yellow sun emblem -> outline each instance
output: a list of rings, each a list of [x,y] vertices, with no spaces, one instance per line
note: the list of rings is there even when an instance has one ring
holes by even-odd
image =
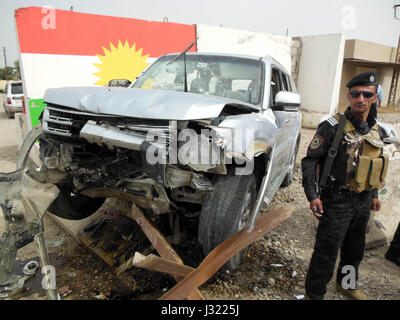
[[[110,51],[103,47],[104,55],[97,55],[101,62],[93,64],[101,71],[93,74],[101,79],[94,84],[98,85],[107,85],[110,80],[115,79],[126,79],[132,82],[149,64],[146,61],[149,55],[142,56],[142,48],[137,51],[136,52],[135,43],[130,48],[128,41],[125,41],[125,46],[119,40],[117,48],[110,42]]]

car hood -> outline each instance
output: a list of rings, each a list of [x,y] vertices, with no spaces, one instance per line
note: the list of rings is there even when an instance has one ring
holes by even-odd
[[[236,100],[185,92],[149,89],[125,88],[95,87],[69,87],[65,88],[49,89],[45,92],[44,101],[49,104],[54,104],[92,113],[152,119],[179,120],[185,120],[204,119],[218,117],[223,109],[227,105],[234,105],[242,109],[245,114],[251,111],[258,111],[259,109],[252,105]]]

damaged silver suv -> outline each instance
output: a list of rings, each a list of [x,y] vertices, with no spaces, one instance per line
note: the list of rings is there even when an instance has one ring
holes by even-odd
[[[107,197],[117,197],[131,201],[140,208],[156,216],[170,215],[195,221],[197,236],[205,254],[233,234],[245,227],[252,228],[262,205],[268,204],[280,186],[287,186],[291,183],[300,140],[301,119],[300,102],[293,79],[279,63],[269,56],[264,58],[229,54],[186,53],[165,55],[159,58],[138,77],[128,88],[108,87],[84,87],[48,89],[44,97],[46,104],[42,117],[43,133],[40,137],[40,156],[46,171],[51,173],[61,193],[48,211],[62,218],[79,220],[93,214],[102,204]],[[242,252],[229,260],[228,267],[234,269],[241,262]]]

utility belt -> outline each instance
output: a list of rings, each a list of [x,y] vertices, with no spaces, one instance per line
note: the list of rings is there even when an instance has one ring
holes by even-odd
[[[333,194],[342,194],[348,196],[356,196],[360,194],[360,192],[351,191],[343,186],[335,183],[335,182],[331,180],[325,188],[323,189],[322,194],[325,196],[330,196]],[[364,192],[369,192],[367,191],[361,191]]]
[[[359,192],[352,191],[339,185],[334,182],[330,182],[323,190],[320,196],[321,200],[327,205],[334,203],[336,204],[347,203],[347,204],[352,203],[358,206],[361,202],[367,206],[370,205],[370,201],[373,197],[374,192],[371,190]]]

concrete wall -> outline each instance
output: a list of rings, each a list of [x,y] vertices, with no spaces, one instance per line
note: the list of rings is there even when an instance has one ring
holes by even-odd
[[[43,96],[46,89],[69,86],[106,86],[111,79],[127,79],[132,81],[156,58],[166,53],[180,52],[195,40],[195,26],[168,22],[161,22],[91,14],[55,9],[54,14],[54,19],[45,15],[40,7],[29,7],[16,9],[15,18],[20,54],[20,63],[28,116],[28,129],[38,123],[38,116],[43,107]],[[45,25],[36,22],[45,21],[48,17],[50,25]],[[192,47],[191,51],[196,51],[196,47]]]
[[[340,86],[339,103],[339,112],[343,112],[346,107],[348,106],[347,94],[348,88],[347,90],[346,84],[353,78],[356,73],[357,68],[355,64],[350,62],[345,61],[343,62],[342,73],[342,78]]]
[[[395,58],[396,48],[366,41],[353,39],[354,40],[347,40],[345,45],[345,49],[344,58],[353,58],[366,60],[386,62],[395,62]]]
[[[302,49],[302,42],[300,37],[293,37],[292,39],[291,52],[291,60],[292,58],[291,65],[291,74],[295,82],[297,88],[297,82],[300,65],[300,60]]]
[[[343,34],[328,34],[330,35],[311,36],[301,37],[302,47],[298,77],[297,82],[297,88],[302,97],[303,125],[305,127],[314,128],[325,118],[334,113],[337,109],[339,98],[345,40]]]
[[[4,91],[5,89],[5,85],[6,87],[7,81],[5,80],[0,80],[0,89]]]
[[[291,37],[286,37],[268,34],[252,32],[248,31],[228,28],[204,25],[197,25],[196,29],[199,39],[197,45],[198,52],[214,52],[235,53],[239,54],[261,56],[270,55],[283,65],[288,70],[286,71],[291,72]]]
[[[394,145],[389,145],[384,148],[384,152],[389,156],[389,165],[384,187],[379,191],[379,195],[382,205],[381,210],[378,212],[371,211],[371,216],[368,225],[366,237],[366,248],[372,248],[383,244],[387,241],[391,241],[400,220],[400,177],[398,173],[400,169],[400,149],[395,147]],[[395,129],[400,133],[400,127],[396,125]],[[393,154],[394,151],[398,151],[397,152]]]
[[[378,79],[379,83],[381,83],[383,91],[383,97],[382,106],[387,106],[387,105],[389,98],[390,89],[393,73],[393,68],[389,68],[387,67],[383,68],[383,67],[378,69]],[[398,82],[397,87],[397,89],[395,101],[395,105],[398,105],[400,102],[400,82]]]
[[[392,78],[393,72],[393,68],[376,64],[375,67],[365,67],[357,66],[357,62],[345,62],[343,63],[342,78],[342,82],[340,88],[339,110],[342,111],[348,104],[346,93],[347,92],[346,83],[355,75],[362,72],[374,70],[377,71],[378,81],[382,86],[384,95],[382,103],[383,107],[387,106]],[[344,54],[344,58],[352,58],[380,62],[395,62],[395,59],[397,48],[360,40],[346,40]],[[395,102],[395,106],[400,103],[400,86],[398,85]]]
[[[392,78],[393,72],[393,68],[387,67],[375,67],[377,68],[369,67],[360,67],[353,63],[344,61],[343,65],[342,76],[342,80],[340,89],[339,112],[343,111],[346,106],[348,106],[348,101],[346,95],[348,89],[346,86],[347,82],[356,74],[368,71],[375,70],[378,77],[378,81],[382,86],[384,97],[383,95],[382,107],[386,107],[388,102],[390,89]],[[395,104],[398,105],[400,101],[400,85],[398,85],[396,95]]]

